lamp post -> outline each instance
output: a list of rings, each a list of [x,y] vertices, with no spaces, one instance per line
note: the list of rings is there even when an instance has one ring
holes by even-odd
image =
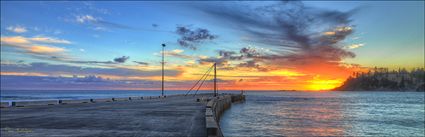
[[[164,49],[166,45],[164,44],[162,44],[162,91],[161,95],[164,96],[164,63],[165,65],[164,58]]]

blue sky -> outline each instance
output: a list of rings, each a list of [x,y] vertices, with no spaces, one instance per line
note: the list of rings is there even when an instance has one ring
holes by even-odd
[[[176,81],[181,80],[190,82],[198,76],[192,71],[204,71],[205,63],[212,60],[224,62],[223,70],[230,68],[247,68],[233,72],[242,72],[262,71],[251,75],[259,81],[276,73],[270,73],[276,71],[303,75],[304,82],[319,76],[323,79],[341,81],[343,74],[336,77],[327,76],[320,71],[311,71],[305,68],[310,65],[329,67],[319,63],[339,62],[334,68],[339,70],[341,65],[353,65],[365,68],[377,66],[394,68],[403,67],[412,68],[424,66],[424,1],[394,2],[367,2],[343,1],[331,2],[314,1],[281,3],[276,1],[264,2],[145,2],[136,1],[120,2],[109,1],[89,2],[81,1],[71,2],[67,1],[51,2],[25,1],[1,1],[1,35],[2,39],[1,54],[2,67],[9,72],[2,71],[2,75],[47,76],[51,77],[76,75],[82,77],[91,73],[70,71],[60,68],[49,71],[41,71],[30,70],[32,63],[45,63],[49,65],[62,65],[70,67],[95,68],[100,70],[91,74],[122,80],[147,80],[158,81],[156,76],[128,78],[127,76],[104,73],[99,69],[129,69],[144,72],[156,72],[160,65],[161,44],[166,43],[168,71],[179,71],[179,74],[171,75],[169,79]],[[338,55],[330,52],[331,59],[320,60],[304,63],[288,63],[288,56],[303,53],[302,57],[308,58],[310,54],[329,54],[295,46],[303,45],[288,33],[280,35],[279,28],[286,32],[288,28],[278,23],[286,24],[275,17],[286,12],[296,15],[295,22],[299,20],[305,29],[296,28],[301,34],[296,35],[309,37],[310,41],[317,41],[316,36],[332,34],[336,42],[326,41],[333,48],[320,50],[336,51]],[[254,59],[248,55],[242,59],[228,59],[219,52],[224,51],[235,56],[243,56],[242,49],[248,48],[255,53]],[[27,70],[22,70],[18,73],[12,71],[10,65],[27,65]],[[316,19],[313,21],[303,20],[304,15]],[[239,80],[243,76],[233,76],[229,81]],[[189,44],[185,46],[177,42],[185,39]],[[303,14],[296,14],[288,12],[291,8]],[[285,59],[279,60],[272,60],[265,55]],[[183,33],[178,33],[179,28],[189,29]],[[16,43],[16,40],[25,40],[25,43]],[[285,74],[282,79],[292,79]],[[118,63],[113,59],[124,59]],[[263,74],[263,69],[270,72]],[[336,36],[334,32],[343,34]],[[299,85],[305,84],[300,80]],[[201,33],[204,29],[208,33]],[[288,88],[304,89],[295,87]],[[344,74],[349,72],[344,70]]]

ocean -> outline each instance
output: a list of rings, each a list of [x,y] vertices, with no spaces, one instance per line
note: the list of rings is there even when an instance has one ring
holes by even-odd
[[[246,92],[247,96],[245,103],[232,104],[232,107],[223,113],[220,124],[224,136],[424,136],[425,125],[424,124],[424,92]]]
[[[248,91],[244,93],[247,95],[245,102],[232,104],[231,108],[224,112],[220,121],[220,126],[225,136],[424,136],[424,118],[425,114],[424,97],[424,92],[287,92],[265,91]],[[50,100],[65,99],[78,99],[101,98],[123,97],[136,96],[159,96],[162,91],[144,91],[122,90],[114,91],[90,90],[86,91],[76,90],[52,90],[48,91],[28,90],[18,91],[2,90],[0,93],[1,102],[16,101]],[[183,94],[187,92],[183,91],[165,91],[166,95],[179,94]],[[239,93],[239,91],[223,91],[227,93]],[[199,91],[199,93],[211,93],[211,91]]]
[[[64,100],[85,99],[110,98],[114,98],[138,96],[160,96],[162,91],[154,90],[148,90],[144,91],[138,90],[0,90],[0,98],[1,102],[20,101],[31,101],[52,100],[56,100],[60,99]],[[166,95],[180,94],[184,94],[188,91],[173,91],[167,90],[163,93]],[[197,93],[212,93],[212,91],[200,91]],[[190,94],[194,94],[193,90]],[[226,91],[226,93],[234,91]]]

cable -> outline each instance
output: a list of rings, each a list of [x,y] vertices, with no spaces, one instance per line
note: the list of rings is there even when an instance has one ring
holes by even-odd
[[[194,95],[195,96],[199,90],[200,88],[203,84],[208,76],[210,76],[211,71],[209,72],[208,73],[208,74],[204,79],[196,91]]]
[[[185,95],[186,97],[189,93],[190,92],[192,91],[194,87],[196,87],[197,84],[204,78],[206,74],[210,72],[212,69],[212,67],[210,67],[203,75],[195,84],[193,87],[192,85],[192,87]]]

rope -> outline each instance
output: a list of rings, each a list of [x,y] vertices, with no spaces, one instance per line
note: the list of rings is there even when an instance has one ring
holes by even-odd
[[[207,73],[210,74],[208,73],[212,70],[213,66],[209,68],[203,75],[192,87],[185,95],[186,97],[189,93],[190,92],[192,91],[194,87],[196,87],[197,84],[204,78]]]
[[[199,90],[200,88],[203,84],[208,76],[210,76],[211,71],[209,72],[208,73],[208,74],[204,79],[196,91],[194,95],[195,96]]]

